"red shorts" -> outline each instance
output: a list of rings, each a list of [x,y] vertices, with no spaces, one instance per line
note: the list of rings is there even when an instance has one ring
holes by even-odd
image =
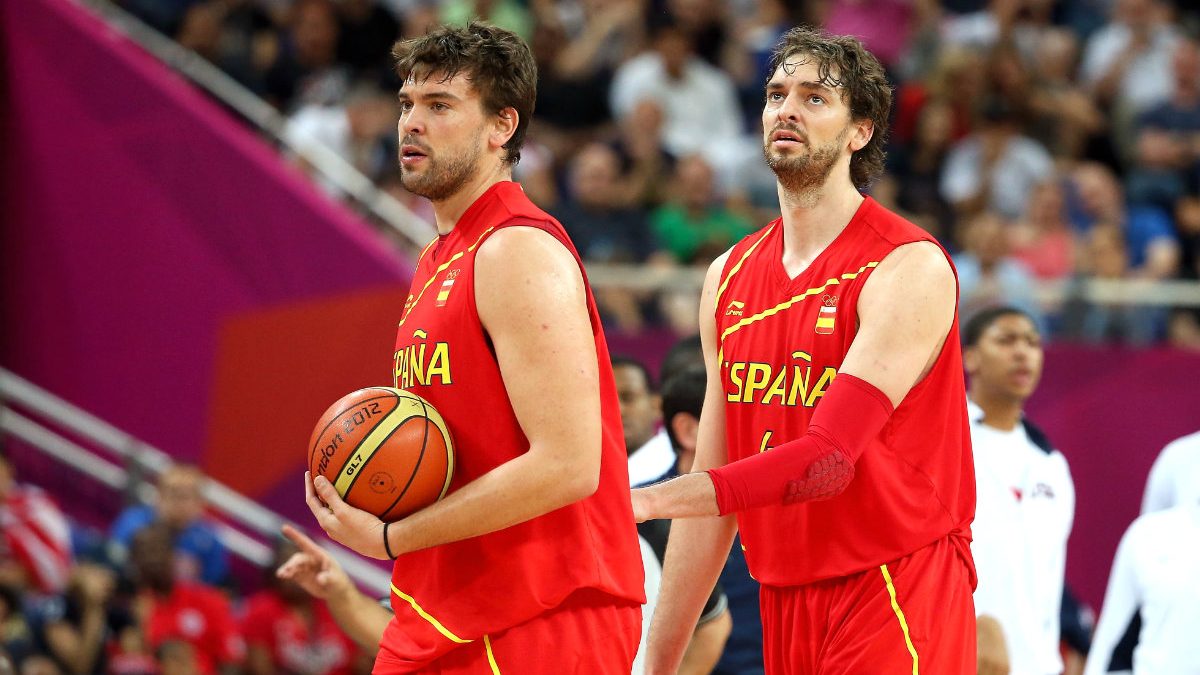
[[[464,644],[456,645],[430,662],[420,663],[405,662],[390,653],[387,645],[394,640],[405,641],[397,622],[391,622],[386,630],[372,673],[376,675],[394,675],[402,673],[421,673],[451,675],[629,675],[637,651],[641,633],[641,607],[596,591],[582,590],[574,593],[558,606],[524,623]]]
[[[763,631],[765,672],[769,675],[854,675],[863,674],[962,675],[976,672],[976,635],[971,568],[960,549],[969,543],[944,538],[903,558],[872,569],[844,577],[793,587],[761,586],[760,597]]]

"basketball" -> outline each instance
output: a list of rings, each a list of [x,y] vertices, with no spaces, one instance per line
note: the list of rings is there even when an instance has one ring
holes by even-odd
[[[312,477],[324,475],[349,505],[370,512],[385,521],[394,521],[437,501],[447,492],[453,472],[454,462],[453,444],[444,420],[428,401],[408,391],[386,387],[370,387],[353,392],[336,401],[320,418],[312,434],[308,464]]]

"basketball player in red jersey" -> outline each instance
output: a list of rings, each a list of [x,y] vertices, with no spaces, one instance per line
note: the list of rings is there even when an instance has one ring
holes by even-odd
[[[510,178],[534,106],[536,71],[528,46],[510,32],[476,22],[466,27],[444,27],[396,46],[397,69],[401,78],[400,161],[404,186],[433,202],[439,235],[421,254],[407,303],[400,314],[394,364],[395,384],[427,398],[445,418],[456,446],[456,467],[448,495],[438,503],[391,524],[346,505],[324,477],[307,484],[309,506],[330,537],[368,557],[395,558],[391,602],[395,616],[384,633],[374,673],[629,674],[640,635],[640,604],[644,602],[642,561],[632,514],[618,400],[601,322],[578,256],[561,225],[530,202]]]
[[[649,673],[673,672],[692,626],[738,528],[751,574],[760,582],[765,668],[770,675],[911,673],[957,675],[975,672],[974,575],[969,549],[974,483],[956,312],[957,281],[947,254],[928,234],[858,192],[880,171],[891,95],[882,67],[856,40],[793,28],[776,49],[763,112],[765,158],[777,175],[782,217],[748,237],[712,264],[704,284],[701,323],[709,376],[693,473],[633,493],[635,518],[680,518],[673,526],[647,654]]]

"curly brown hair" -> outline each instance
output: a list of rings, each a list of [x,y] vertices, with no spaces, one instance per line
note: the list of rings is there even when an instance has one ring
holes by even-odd
[[[441,26],[422,36],[397,42],[392,51],[396,71],[402,82],[412,77],[420,79],[436,76],[445,82],[460,73],[465,74],[481,97],[485,113],[496,114],[510,106],[518,112],[518,125],[511,138],[505,144],[504,162],[512,166],[519,161],[521,148],[533,113],[536,96],[537,69],[528,45],[513,32],[478,21],[473,21],[465,26]]]
[[[874,128],[872,137],[865,146],[853,154],[850,163],[851,180],[858,189],[864,189],[883,173],[889,119],[892,103],[892,89],[882,65],[857,39],[849,36],[827,35],[807,27],[800,26],[791,29],[783,35],[773,52],[769,65],[769,77],[794,54],[804,54],[816,60],[820,82],[840,92],[844,101],[849,104],[851,120],[870,119]]]

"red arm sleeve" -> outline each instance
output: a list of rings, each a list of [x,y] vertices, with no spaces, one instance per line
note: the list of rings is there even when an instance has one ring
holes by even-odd
[[[868,382],[848,374],[839,374],[815,409],[806,434],[799,439],[782,444],[766,452],[708,471],[715,487],[718,506],[721,515],[756,507],[832,498],[843,491],[854,476],[854,465],[869,443],[880,433],[893,411],[890,399]]]

